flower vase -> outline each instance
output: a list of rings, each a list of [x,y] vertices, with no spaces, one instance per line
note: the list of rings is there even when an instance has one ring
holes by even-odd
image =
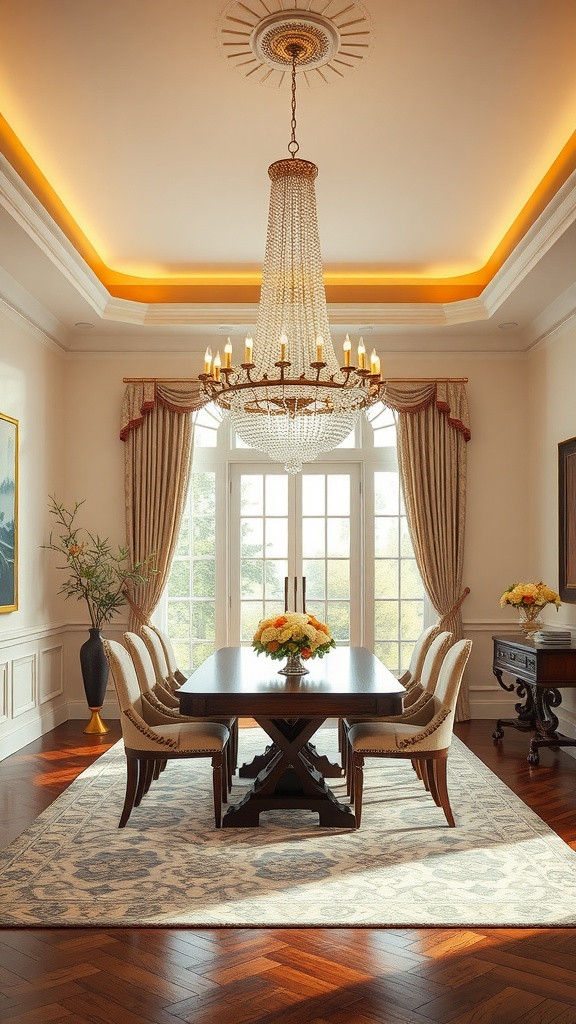
[[[103,647],[101,630],[96,628],[89,628],[89,639],[80,647],[80,662],[84,687],[88,706],[92,714],[91,719],[83,733],[102,735],[108,732],[108,728],[102,721],[99,714],[104,702],[109,672],[109,667]]]
[[[543,606],[534,604],[529,605],[521,605],[518,607],[519,617],[519,627],[522,632],[529,636],[539,630],[543,624],[541,617]]]
[[[302,664],[299,654],[288,655],[287,661],[284,667],[278,673],[286,676],[296,676],[308,674],[309,670]]]

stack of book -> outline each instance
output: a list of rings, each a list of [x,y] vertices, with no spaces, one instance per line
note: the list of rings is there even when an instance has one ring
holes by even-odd
[[[572,640],[572,634],[570,630],[550,630],[542,629],[535,633],[533,637],[536,643],[545,646],[564,647],[571,646]]]

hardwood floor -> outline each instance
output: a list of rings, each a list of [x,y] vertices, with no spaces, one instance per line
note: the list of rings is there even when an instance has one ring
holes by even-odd
[[[576,1024],[576,929],[108,929],[0,929],[0,1020],[14,1024],[42,1024],[61,1021],[65,1024],[244,1024],[503,1024]],[[104,739],[83,736],[81,722],[69,722],[0,763],[0,848],[17,836],[77,775],[120,736],[115,722]],[[576,850],[576,760],[563,752],[541,751],[541,765],[532,768],[526,761],[528,738],[508,729],[501,744],[493,744],[491,721],[457,725],[457,733],[493,771]],[[530,865],[519,863],[518,885],[530,885]]]

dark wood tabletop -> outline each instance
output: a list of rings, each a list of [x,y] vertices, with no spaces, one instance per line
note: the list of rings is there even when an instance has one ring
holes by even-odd
[[[337,647],[322,659],[311,659],[306,664],[310,674],[299,677],[287,677],[277,674],[283,663],[259,656],[250,648],[227,647],[219,650],[209,657],[178,690],[182,713],[195,716],[226,715],[251,716],[266,715],[290,717],[310,715],[326,717],[395,715],[401,713],[405,690],[389,670],[365,647]]]
[[[308,660],[309,674],[302,676],[285,676],[278,673],[284,663],[259,656],[250,648],[223,648],[211,655],[178,690],[182,714],[204,717],[240,716],[254,718],[272,741],[265,751],[239,770],[240,777],[254,778],[253,786],[238,805],[230,805],[222,821],[223,827],[256,827],[262,811],[304,809],[318,812],[320,826],[355,828],[355,818],[348,804],[340,803],[326,783],[326,776],[334,777],[342,774],[340,765],[331,763],[309,741],[327,718],[389,716],[401,713],[405,689],[371,652],[361,647],[338,647],[324,658]]]

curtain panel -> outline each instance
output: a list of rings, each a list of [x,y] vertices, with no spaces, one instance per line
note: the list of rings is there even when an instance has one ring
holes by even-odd
[[[127,384],[123,404],[120,437],[125,443],[125,505],[127,546],[133,563],[154,552],[156,572],[146,583],[134,588],[128,599],[130,610],[129,630],[139,632],[141,625],[148,622],[166,585],[179,532],[188,489],[193,441],[192,413],[204,405],[199,382],[168,382],[140,381]]]
[[[409,528],[418,567],[428,596],[439,617],[442,628],[451,631],[458,640],[462,637],[461,605],[470,591],[467,587],[462,589],[466,492],[467,442],[470,438],[469,414],[464,382],[433,381],[429,382],[384,382],[381,396],[382,402],[397,412],[399,470]],[[469,719],[469,703],[467,691],[464,687],[459,696],[456,718],[460,721]]]

